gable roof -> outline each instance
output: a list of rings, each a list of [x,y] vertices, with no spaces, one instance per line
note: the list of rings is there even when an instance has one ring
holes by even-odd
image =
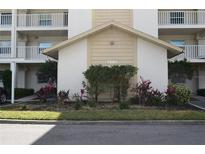
[[[120,29],[126,32],[131,34],[136,35],[136,36],[153,43],[157,45],[161,46],[167,49],[168,51],[168,57],[170,58],[175,56],[183,52],[183,49],[179,48],[159,39],[155,37],[140,31],[115,21],[111,21],[106,23],[95,27],[87,31],[73,37],[69,38],[69,39],[58,44],[50,48],[44,50],[43,54],[47,55],[56,59],[58,58],[58,51],[63,48],[68,46],[77,41],[83,39],[96,33],[98,33],[105,30],[110,28],[113,27]]]

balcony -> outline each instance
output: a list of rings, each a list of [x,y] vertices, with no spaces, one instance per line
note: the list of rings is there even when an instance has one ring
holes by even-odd
[[[49,14],[18,14],[17,17],[17,24],[18,28],[47,28],[45,29],[52,28],[63,28],[68,26],[68,13],[51,13]]]
[[[169,60],[181,60],[186,59],[191,62],[205,62],[205,45],[187,45],[183,46],[177,46],[184,49],[184,53],[181,54]]]
[[[13,57],[12,58],[11,47],[0,47],[0,59],[12,59],[10,58],[16,59],[30,61],[43,61],[48,60],[48,57],[42,54],[42,51],[46,48],[40,48],[36,46],[18,46],[16,50],[16,55],[17,56]]]
[[[3,29],[7,29],[11,28],[12,22],[12,17],[11,13],[3,13],[5,14],[1,14],[0,17],[0,28]]]
[[[205,26],[205,11],[158,11],[158,22],[159,26],[175,26],[182,27],[186,25],[188,28],[189,26],[189,25],[197,27],[204,26]]]
[[[7,46],[3,46],[5,47],[0,47],[0,59],[5,58],[11,58],[11,47]]]

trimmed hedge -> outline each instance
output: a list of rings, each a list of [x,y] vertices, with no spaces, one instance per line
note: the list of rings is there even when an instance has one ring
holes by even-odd
[[[24,97],[29,96],[34,94],[34,89],[30,89],[20,88],[15,88],[15,97],[16,99]]]
[[[197,95],[201,96],[205,96],[205,89],[198,89],[197,91]]]

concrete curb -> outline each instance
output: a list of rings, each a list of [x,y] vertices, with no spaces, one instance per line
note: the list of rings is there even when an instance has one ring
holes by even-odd
[[[201,110],[205,111],[205,108],[200,106],[193,103],[189,103],[190,105]],[[194,101],[193,100],[193,102],[194,102]]]
[[[153,124],[156,125],[205,125],[205,120],[145,120],[127,121],[80,121],[62,120],[58,120],[60,121],[54,120],[22,120],[4,119],[0,119],[0,124],[38,124],[55,125],[147,125]]]

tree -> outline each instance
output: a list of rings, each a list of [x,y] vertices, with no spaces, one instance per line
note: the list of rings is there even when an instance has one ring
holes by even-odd
[[[38,79],[40,77],[42,77],[48,81],[49,79],[49,78],[54,82],[58,81],[57,80],[57,62],[50,60],[46,61],[46,62],[41,64],[40,68],[38,70],[37,75]]]
[[[98,101],[98,96],[103,93],[108,91],[109,88],[112,88],[114,93],[113,96],[113,102],[116,98],[118,103],[122,103],[121,102],[122,99],[124,101],[127,95],[127,91],[129,87],[129,82],[132,77],[137,73],[137,68],[133,66],[129,65],[115,65],[108,67],[109,66],[95,65],[91,65],[84,73],[84,75],[88,82],[88,86],[84,86],[88,92],[92,99],[93,97],[96,104]]]
[[[170,79],[175,83],[180,81],[181,80],[185,81],[183,80],[188,79],[192,79],[195,69],[196,68],[192,65],[193,64],[189,62],[185,59],[181,61],[179,61],[169,62],[168,65],[168,69],[169,79]]]
[[[11,89],[11,84],[12,72],[9,70],[5,70],[4,72],[3,70],[2,79],[2,80],[4,87],[7,91],[8,92],[10,93]]]

